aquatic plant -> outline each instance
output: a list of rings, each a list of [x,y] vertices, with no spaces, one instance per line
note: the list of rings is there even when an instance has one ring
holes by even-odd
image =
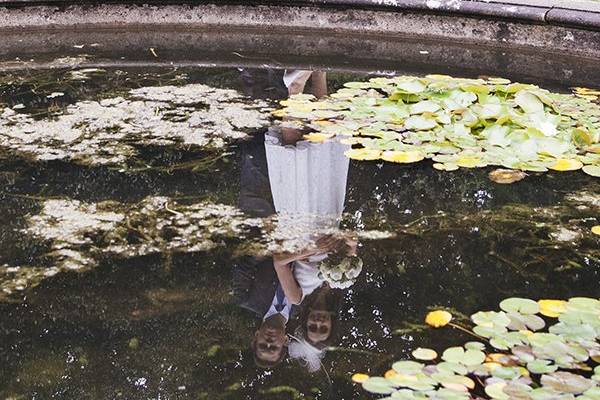
[[[298,252],[314,244],[314,235],[342,233],[342,231],[330,228],[316,231],[313,225],[303,225],[300,217],[293,233],[289,231],[287,221],[281,222],[277,216],[262,218],[250,218],[236,207],[204,201],[187,203],[159,196],[146,198],[138,203],[122,203],[111,201],[89,203],[68,199],[49,199],[43,202],[40,213],[29,217],[23,233],[30,236],[32,240],[48,242],[49,251],[37,266],[0,266],[0,300],[35,286],[45,279],[66,271],[85,271],[98,266],[101,260],[107,257],[130,258],[154,254],[163,254],[167,269],[171,254],[176,253],[207,252],[218,247],[228,247],[234,255],[270,256],[276,252]],[[363,230],[354,234],[365,241],[393,237],[389,232]],[[314,220],[314,216],[307,216],[306,220]]]
[[[28,156],[38,160],[68,160],[88,165],[118,164],[123,165],[135,160],[140,146],[193,146],[205,148],[222,148],[227,142],[245,137],[252,132],[269,124],[269,104],[261,100],[249,100],[234,90],[214,88],[203,84],[190,84],[181,86],[142,87],[128,91],[125,95],[93,101],[87,100],[66,106],[65,110],[51,117],[39,118],[23,112],[17,106],[0,108],[0,146],[22,156]],[[48,96],[61,96],[65,93],[57,92]]]
[[[284,118],[284,124],[297,123],[310,132],[305,137],[308,141],[321,142],[337,136],[347,143],[355,146],[345,154],[351,158],[361,160],[381,160],[398,163],[413,163],[428,158],[434,161],[434,168],[446,171],[495,165],[517,170],[542,172],[548,170],[565,171],[581,169],[589,175],[600,176],[600,107],[591,101],[589,91],[579,95],[554,93],[534,85],[511,82],[502,78],[464,79],[440,75],[429,75],[425,77],[402,76],[390,78],[374,78],[366,82],[350,82],[328,98],[319,100],[310,95],[300,94],[280,103],[285,107],[274,112],[275,116]]]
[[[439,361],[425,364],[420,362],[438,360],[438,353],[431,349],[418,348],[413,351],[412,356],[419,361],[401,360],[394,363],[384,377],[370,377],[365,374],[354,374],[353,379],[371,393],[390,395],[385,399],[423,399],[466,400],[474,398],[540,400],[560,399],[564,400],[573,399],[592,400],[600,398],[600,299],[575,297],[566,301],[545,299],[537,301],[516,297],[503,300],[500,304],[500,311],[481,311],[471,315],[472,328],[461,326],[461,330],[479,339],[460,346],[450,347],[444,350]],[[443,310],[437,310],[427,314],[426,323],[438,329],[443,329],[451,319],[451,314]]]

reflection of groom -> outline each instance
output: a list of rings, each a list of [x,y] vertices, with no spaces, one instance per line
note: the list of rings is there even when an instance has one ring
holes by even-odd
[[[244,257],[234,268],[234,292],[240,305],[263,319],[259,328],[255,333],[251,344],[256,364],[261,367],[266,368],[274,367],[284,359],[287,352],[288,339],[285,331],[293,306],[287,299],[274,267],[273,258],[269,257],[261,259],[253,257]],[[263,136],[259,136],[242,145],[242,161],[241,184],[239,206],[245,212],[253,216],[265,217],[275,213],[268,177]]]
[[[302,292],[292,273],[291,264],[293,259],[287,261],[286,256],[263,259],[246,257],[234,267],[234,292],[240,305],[262,318],[262,322],[255,334],[251,344],[256,364],[261,367],[268,368],[276,366],[284,359],[287,352],[288,338],[286,334],[286,325],[294,308],[294,304],[299,304],[302,299]],[[264,142],[264,138],[261,134],[243,145],[240,199],[239,203],[240,209],[249,214],[261,217],[265,217],[275,213],[268,173]],[[302,92],[308,79],[312,77],[313,91],[318,98],[326,94],[325,73],[319,72],[293,70],[285,72],[283,79],[289,95]],[[255,82],[250,71],[242,71],[243,82]]]

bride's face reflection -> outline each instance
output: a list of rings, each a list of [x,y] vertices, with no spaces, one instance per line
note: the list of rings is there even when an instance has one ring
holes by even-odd
[[[327,311],[317,310],[310,310],[307,320],[307,334],[309,341],[316,344],[327,340],[331,334],[332,322],[331,317],[331,313]]]

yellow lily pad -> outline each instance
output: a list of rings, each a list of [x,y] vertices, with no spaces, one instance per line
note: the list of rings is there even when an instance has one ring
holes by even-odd
[[[358,383],[362,383],[369,379],[369,375],[362,373],[354,373],[351,378],[353,382]]]
[[[557,171],[571,171],[580,169],[584,166],[583,165],[580,161],[573,159],[558,159],[554,164],[548,167],[550,169]]]
[[[543,299],[538,301],[540,308],[540,314],[549,317],[556,318],[566,311],[567,302],[563,300],[555,300]]]
[[[311,142],[316,143],[320,143],[325,141],[331,138],[335,135],[333,134],[314,133],[310,133],[303,136],[304,139]]]
[[[386,161],[400,163],[412,163],[420,161],[424,159],[425,155],[418,151],[384,151],[381,158]]]
[[[457,159],[456,163],[459,167],[468,168],[472,168],[481,167],[487,165],[481,159],[481,158],[474,156],[462,156]]]
[[[340,143],[348,145],[353,145],[362,143],[364,140],[363,138],[357,137],[349,137],[340,140]]]
[[[347,150],[344,154],[348,157],[352,159],[359,160],[376,160],[380,158],[381,154],[380,150],[362,148],[360,149],[353,149]]]
[[[287,115],[287,109],[283,108],[284,109],[280,109],[272,111],[271,114],[276,117],[280,117],[279,118],[283,117]]]
[[[384,377],[387,379],[397,375],[399,374],[394,370],[392,369],[389,369],[389,370],[385,372]]]
[[[576,87],[574,88],[573,88],[575,93],[577,94],[584,95],[593,95],[597,96],[600,95],[600,90],[593,89],[582,87]]]
[[[448,324],[452,319],[452,314],[446,311],[442,310],[437,310],[428,313],[425,320],[426,324],[436,328],[442,327]]]
[[[434,163],[432,167],[438,170],[449,171],[454,171],[459,169],[458,165],[457,165],[453,163]]]

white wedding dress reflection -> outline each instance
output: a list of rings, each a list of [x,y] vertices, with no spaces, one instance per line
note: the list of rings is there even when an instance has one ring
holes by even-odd
[[[300,140],[292,145],[284,145],[281,130],[272,127],[265,136],[265,143],[270,185],[278,223],[275,234],[276,238],[281,239],[285,250],[295,253],[314,244],[315,239],[337,228],[343,212],[349,164],[349,160],[343,153],[350,147],[334,139],[321,143],[316,143]],[[326,253],[312,256],[307,259],[293,262],[294,275],[303,292],[303,299],[310,294],[325,281],[319,276],[318,263],[327,257]]]

